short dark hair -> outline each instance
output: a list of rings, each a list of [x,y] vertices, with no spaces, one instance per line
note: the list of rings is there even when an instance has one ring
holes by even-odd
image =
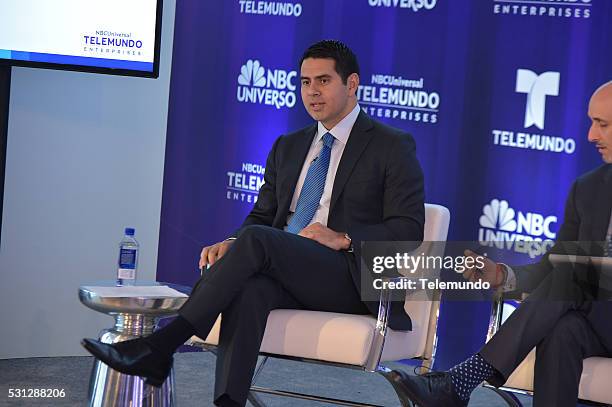
[[[335,70],[341,78],[345,85],[349,76],[354,73],[359,74],[359,67],[356,55],[351,50],[347,45],[337,40],[322,40],[310,46],[303,54],[299,64],[300,68],[305,59],[310,58],[322,58],[333,59],[335,62]]]

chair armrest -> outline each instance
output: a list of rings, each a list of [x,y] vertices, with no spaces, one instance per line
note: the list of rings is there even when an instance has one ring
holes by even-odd
[[[390,298],[391,294],[391,290],[388,288],[388,284],[383,284],[384,288],[380,290],[379,306],[376,327],[376,331],[386,331],[388,324],[388,320],[391,303]],[[383,283],[386,283],[392,282],[397,283],[406,279],[405,277],[386,277],[381,279]]]
[[[520,294],[520,299],[518,299],[517,290],[512,292],[498,292],[494,294],[492,301],[492,305],[490,318],[486,341],[488,342],[492,337],[500,328],[502,324],[504,304],[505,301],[510,299],[515,300],[519,302],[523,301],[527,296],[524,292],[521,296]]]
[[[383,287],[380,291],[379,305],[376,325],[373,334],[372,343],[364,368],[369,371],[374,372],[378,370],[379,365],[383,350],[387,331],[388,329],[388,320],[391,303],[390,298],[391,292],[387,284],[383,284]],[[394,282],[399,282],[405,279],[405,277],[395,277],[391,278],[387,277],[382,278],[383,283]]]
[[[492,305],[490,318],[486,341],[488,342],[499,329],[501,327],[503,312],[504,296],[504,292],[496,292],[492,300]]]

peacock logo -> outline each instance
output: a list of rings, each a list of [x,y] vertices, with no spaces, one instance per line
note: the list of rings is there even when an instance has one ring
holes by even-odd
[[[246,64],[242,65],[240,74],[238,78],[238,82],[240,85],[249,86],[263,87],[266,85],[265,74],[265,70],[258,60],[253,60],[249,59]]]
[[[515,211],[511,208],[506,200],[493,199],[489,204],[484,205],[483,210],[483,214],[480,218],[480,225],[486,228],[504,230],[502,231],[514,232],[517,228],[517,223],[515,219]]]

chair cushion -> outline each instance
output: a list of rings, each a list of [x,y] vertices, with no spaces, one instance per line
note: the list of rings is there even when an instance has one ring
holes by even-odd
[[[581,399],[594,401],[608,404],[612,404],[612,386],[610,386],[610,377],[612,377],[612,358],[592,357],[583,361],[583,371],[580,384],[579,396]]]
[[[260,350],[266,353],[363,366],[367,358],[373,337],[376,319],[369,315],[356,315],[326,312],[280,309],[271,312],[268,318],[265,335]],[[405,359],[422,355],[425,344],[424,340],[416,334],[417,330],[407,332],[389,330],[386,338],[382,361]],[[217,346],[221,318],[219,317],[204,343]],[[191,342],[202,342],[200,338],[194,337]],[[423,302],[423,307],[432,304]],[[416,309],[417,305],[411,306]]]
[[[612,374],[612,358],[596,357],[592,357],[584,360],[579,392],[579,398],[586,400],[609,404],[612,403],[612,388],[609,381]],[[504,386],[517,389],[533,391],[535,354],[533,349],[523,361],[511,375]],[[559,357],[564,357],[560,354]]]
[[[504,385],[504,387],[507,387],[525,390],[529,391],[533,391],[534,374],[535,354],[535,350],[532,350],[510,376]]]
[[[366,361],[371,348],[377,319],[369,315],[358,315],[298,310],[274,310],[269,315],[263,340],[260,351],[266,353],[362,366]],[[423,291],[407,295],[404,307],[412,321],[412,331],[396,331],[388,329],[380,362],[420,357],[424,355],[428,334],[430,330],[430,316],[434,304]],[[426,204],[424,236],[426,241],[446,241],[450,215],[448,208],[438,205]],[[220,316],[204,342],[211,345],[217,345],[220,326]],[[199,337],[193,337],[191,343],[203,342]],[[434,245],[435,250],[440,250],[441,245]]]

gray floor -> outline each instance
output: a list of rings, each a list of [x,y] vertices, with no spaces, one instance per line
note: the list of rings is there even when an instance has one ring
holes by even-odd
[[[86,406],[88,380],[93,361],[91,357],[67,357],[65,358],[41,358],[0,360],[0,406]],[[357,400],[385,406],[400,406],[390,385],[379,375],[333,367],[277,360],[270,360],[257,385],[299,392],[316,392],[329,397]],[[184,353],[176,355],[175,366],[177,405],[182,407],[201,406],[212,406],[214,356],[208,353]],[[65,398],[49,399],[8,399],[8,388],[56,388],[65,390]],[[474,392],[469,407],[501,407],[506,405],[499,397],[489,390],[480,388]],[[327,404],[262,395],[261,397],[270,407],[289,406],[330,406]],[[530,398],[522,397],[525,406],[531,406]]]

